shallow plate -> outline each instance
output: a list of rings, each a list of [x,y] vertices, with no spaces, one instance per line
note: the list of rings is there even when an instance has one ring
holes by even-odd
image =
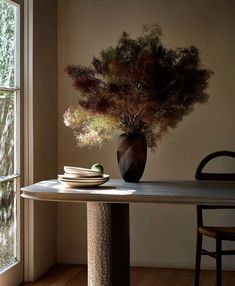
[[[68,166],[64,166],[64,169],[65,173],[70,174],[77,174],[75,175],[82,177],[80,176],[85,177],[96,177],[102,175],[102,173],[98,171],[91,170],[91,169],[76,167]]]
[[[89,181],[84,181],[80,182],[82,181],[77,182],[79,181],[73,181],[75,180],[71,181],[67,180],[59,179],[60,183],[66,186],[71,187],[91,187],[98,186],[103,184],[109,180],[109,176],[108,178],[105,178],[99,181],[95,180]]]
[[[70,178],[76,178],[74,179],[83,178],[98,178],[102,177],[102,174],[97,172],[95,173],[82,172],[78,173],[66,173],[65,171],[64,175]]]
[[[58,178],[60,180],[66,181],[81,182],[94,182],[106,180],[106,179],[110,177],[109,176],[108,174],[99,175],[98,177],[80,177],[75,175],[74,177],[72,173],[72,177],[71,175],[70,177],[71,174],[67,174],[61,175],[59,173]]]

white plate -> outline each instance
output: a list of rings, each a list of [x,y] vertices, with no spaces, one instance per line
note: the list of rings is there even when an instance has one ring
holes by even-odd
[[[105,178],[105,179],[99,181],[95,180],[91,181],[78,182],[73,180],[74,181],[62,180],[64,179],[59,179],[60,183],[66,186],[71,187],[91,187],[98,186],[103,184],[109,180],[109,178]]]
[[[76,173],[66,173],[65,171],[64,175],[70,178],[76,178],[74,179],[83,178],[98,178],[102,177],[102,174],[100,173],[88,173],[86,172],[82,173],[84,172]]]
[[[70,176],[70,174],[68,174],[60,175],[59,173],[58,178],[60,180],[66,181],[79,182],[94,182],[106,180],[108,177],[109,179],[109,175],[107,174],[100,175],[99,177],[79,177],[75,175],[76,176]]]
[[[75,174],[81,177],[81,176],[84,177],[96,177],[102,175],[102,173],[98,171],[95,171],[90,169],[77,167],[68,166],[64,166],[64,169],[65,173],[70,174]]]

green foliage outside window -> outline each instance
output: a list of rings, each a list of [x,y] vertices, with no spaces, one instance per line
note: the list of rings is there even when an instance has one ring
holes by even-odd
[[[0,87],[14,87],[15,83],[14,77],[15,63],[15,10],[13,6],[6,0],[0,0]],[[13,172],[13,143],[14,117],[14,97],[12,92],[8,92],[0,91],[0,119],[1,117],[0,126],[0,176],[7,175]]]
[[[0,0],[0,178],[13,173],[14,151],[14,92],[10,91],[4,91],[3,88],[15,87],[15,10],[14,6],[8,0]],[[0,183],[0,270],[14,260],[14,235],[15,231],[14,226],[14,185],[13,181],[9,181]]]

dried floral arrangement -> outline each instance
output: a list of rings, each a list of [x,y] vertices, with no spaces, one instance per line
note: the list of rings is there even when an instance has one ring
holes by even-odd
[[[199,51],[194,45],[188,48],[170,48],[164,47],[161,40],[162,34],[159,25],[144,26],[141,35],[133,39],[127,32],[123,32],[115,47],[110,47],[101,51],[99,58],[94,57],[90,67],[78,65],[68,65],[65,70],[72,79],[75,89],[79,91],[77,106],[68,108],[64,115],[64,124],[73,129],[78,146],[101,146],[106,141],[112,139],[115,134],[122,132],[128,134],[133,133],[144,134],[149,148],[154,149],[159,139],[171,129],[176,127],[177,123],[181,121],[183,117],[193,111],[194,105],[204,103],[209,99],[206,90],[212,71],[203,67],[201,63]]]

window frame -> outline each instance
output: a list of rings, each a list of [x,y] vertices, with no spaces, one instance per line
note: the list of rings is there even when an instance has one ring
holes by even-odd
[[[0,270],[0,282],[6,285],[12,285],[21,283],[23,280],[23,257],[24,259],[23,250],[23,205],[20,196],[20,188],[23,183],[23,172],[21,172],[23,165],[23,158],[24,154],[23,145],[23,132],[21,132],[23,124],[23,110],[24,78],[24,4],[25,0],[9,0],[7,1],[17,6],[18,10],[17,16],[16,33],[16,42],[15,55],[16,59],[15,66],[15,82],[14,87],[0,86],[0,91],[10,92],[14,92],[14,140],[15,138],[14,147],[14,168],[13,173],[7,176],[1,176],[0,182],[4,182],[13,181],[14,183],[15,200],[16,232],[15,234],[16,238],[16,247],[15,252],[16,260],[7,266]]]

